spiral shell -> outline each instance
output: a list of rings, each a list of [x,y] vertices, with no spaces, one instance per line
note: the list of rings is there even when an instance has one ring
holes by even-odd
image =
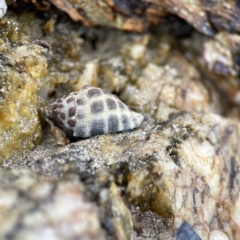
[[[82,89],[77,92],[72,92],[67,96],[59,99],[45,107],[44,111],[47,118],[51,120],[54,124],[56,126],[63,130],[69,137],[75,137],[86,138],[104,134],[115,133],[136,128],[140,125],[143,120],[143,116],[140,114],[132,111],[114,95],[107,91],[107,90],[85,85]]]
[[[5,15],[7,10],[7,6],[5,0],[0,0],[0,18],[1,18]]]

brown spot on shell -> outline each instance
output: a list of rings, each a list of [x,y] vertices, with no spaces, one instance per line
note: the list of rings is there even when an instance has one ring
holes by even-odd
[[[61,118],[57,118],[56,123],[57,125],[62,127],[63,126],[64,126],[63,120]]]
[[[58,104],[57,107],[59,108],[63,108],[65,106],[62,104]]]
[[[102,92],[105,94],[109,94],[110,95],[111,94],[109,90],[105,88],[101,90],[103,91]]]
[[[96,101],[92,103],[91,106],[91,111],[93,114],[97,114],[103,111],[104,110],[104,106],[102,101]]]
[[[52,106],[53,110],[56,110],[58,108],[58,104],[53,104]]]
[[[92,88],[92,87],[88,85],[84,85],[82,89],[87,89]]]
[[[93,88],[88,91],[88,96],[91,98],[96,97],[101,95],[102,93],[99,89],[95,88]]]
[[[131,127],[130,122],[128,117],[125,113],[124,115],[123,113],[122,118],[123,129],[126,130],[131,128],[130,125]]]
[[[82,98],[78,98],[77,101],[77,105],[82,106],[80,105],[84,105],[84,100]]]
[[[106,100],[107,106],[109,110],[112,110],[117,108],[116,102],[110,98],[107,98]]]
[[[104,119],[95,119],[91,121],[90,130],[90,135],[93,136],[100,135],[104,134],[105,123]]]
[[[71,117],[75,115],[76,109],[75,107],[70,107],[68,111],[68,116]]]
[[[76,99],[73,97],[71,97],[67,99],[67,103],[74,101]]]
[[[118,100],[118,104],[120,108],[121,109],[125,109],[125,107],[123,103],[119,101]]]
[[[119,120],[118,116],[113,114],[114,115],[110,115],[108,118],[108,132],[111,133],[115,133],[119,131]]]
[[[65,120],[65,114],[61,112],[59,115],[61,119]]]
[[[73,119],[69,119],[67,122],[70,127],[74,127],[76,125],[76,121]]]

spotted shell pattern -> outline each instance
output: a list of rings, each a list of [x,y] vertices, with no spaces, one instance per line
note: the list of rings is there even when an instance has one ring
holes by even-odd
[[[85,85],[82,89],[77,92],[72,92],[67,96],[59,99],[45,107],[45,114],[47,118],[51,120],[54,124],[65,132],[69,136],[84,138],[92,137],[98,135],[113,133],[134,129],[140,125],[143,120],[143,116],[140,114],[132,111],[114,95],[107,91],[107,90]]]

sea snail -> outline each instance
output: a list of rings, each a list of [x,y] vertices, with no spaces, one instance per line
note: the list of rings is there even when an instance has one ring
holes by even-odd
[[[7,10],[7,6],[5,0],[0,0],[0,18],[1,18],[5,15]]]
[[[143,120],[143,116],[140,114],[132,111],[114,95],[107,91],[107,90],[85,85],[82,89],[77,92],[73,92],[57,100],[44,108],[45,117],[54,123],[54,125],[64,131],[65,134],[69,137],[89,138],[98,135],[121,132],[127,130],[131,130],[139,126]]]

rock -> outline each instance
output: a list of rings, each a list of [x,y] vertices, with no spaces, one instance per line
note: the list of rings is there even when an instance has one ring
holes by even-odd
[[[96,87],[98,86],[98,82],[99,68],[99,64],[98,60],[94,60],[89,62],[85,65],[85,68],[82,74],[80,75],[74,88],[75,90],[76,91],[77,91],[83,88],[83,86],[88,85]]]
[[[0,172],[1,199],[0,203],[1,207],[1,215],[2,213],[0,235],[1,239],[6,239],[10,237],[14,239],[32,239],[36,240],[44,238],[55,239],[80,239],[84,238],[93,239],[106,239],[106,235],[101,228],[97,206],[86,201],[84,196],[86,193],[82,184],[80,183],[77,175],[68,176],[60,182],[49,179],[44,179],[40,177],[28,170],[20,170],[22,171]]]
[[[50,3],[36,1],[33,3],[44,11],[49,10],[47,14],[42,12],[36,15],[25,12],[20,16],[9,11],[1,21],[1,52],[4,57],[5,68],[11,68],[16,76],[32,77],[36,80],[33,86],[42,98],[42,105],[48,104],[70,92],[85,81],[89,81],[102,87],[107,87],[134,111],[141,112],[145,119],[139,129],[128,132],[98,136],[76,142],[74,138],[65,146],[59,146],[53,138],[48,127],[44,128],[43,141],[33,149],[11,157],[1,165],[0,180],[2,197],[0,202],[4,215],[0,238],[59,238],[60,232],[63,239],[87,238],[92,239],[175,239],[184,221],[189,224],[189,230],[202,239],[240,239],[239,214],[239,112],[237,99],[238,53],[238,38],[237,34],[219,33],[211,38],[195,32],[190,26],[178,19],[172,18],[146,34],[140,35],[102,28],[88,30],[84,27],[51,14]],[[177,9],[161,9],[165,1],[139,5],[137,1],[109,1],[97,14],[103,15],[102,9],[106,7],[112,15],[112,9],[118,12],[113,21],[106,24],[114,25],[120,16],[119,27],[123,22],[125,29],[142,29],[148,22],[142,17],[142,13],[153,22],[167,15],[170,10],[183,18],[189,10],[194,18],[185,19],[197,28],[202,27],[206,30],[205,34],[214,34],[207,26],[208,17],[212,15],[212,9],[208,9],[208,14],[199,15],[205,8],[196,1],[190,4],[194,11],[187,8],[190,1],[170,2],[175,7],[182,6],[183,13]],[[31,107],[33,119],[40,102],[38,97],[30,91],[28,87],[24,96],[30,95],[28,105],[21,104],[20,112]],[[38,64],[40,56],[48,60],[48,69],[44,79],[40,78],[44,68],[33,64],[33,51]],[[93,222],[95,225],[86,226],[82,219]],[[134,12],[135,20],[128,16],[129,12]],[[14,131],[19,130],[19,125],[15,124]],[[30,135],[26,140],[30,139],[37,135]],[[221,64],[216,64],[219,57]],[[42,82],[44,86],[38,91]],[[227,11],[225,19],[230,15]],[[237,5],[231,4],[230,9]]]
[[[229,104],[230,106],[225,108],[231,108],[232,103],[239,105],[239,99],[240,93],[238,76],[239,74],[239,48],[240,40],[239,35],[225,32],[219,32],[211,39],[207,38],[199,40],[199,34],[194,34],[192,37],[192,41],[189,42],[188,40],[183,43],[188,49],[185,53],[190,61],[196,66],[203,75],[206,83],[210,88],[212,93],[214,93],[214,89],[217,89],[220,94],[220,98],[224,97],[225,104]],[[188,43],[193,44],[190,49]],[[224,103],[221,103],[222,107]]]
[[[238,195],[239,183],[239,176],[234,173],[240,163],[237,152],[239,146],[238,140],[239,125],[236,121],[222,118],[215,114],[195,115],[183,112],[174,115],[167,121],[163,123],[153,132],[146,133],[139,131],[111,136],[101,136],[84,141],[70,144],[38,159],[29,156],[29,161],[34,160],[31,167],[36,171],[51,175],[60,176],[69,172],[88,172],[93,174],[106,169],[110,169],[114,176],[118,175],[120,163],[125,165],[125,171],[120,174],[120,185],[127,181],[126,196],[129,203],[139,206],[142,211],[152,210],[167,219],[174,219],[174,228],[179,228],[184,219],[189,221],[190,226],[198,226],[195,230],[202,239],[207,239],[211,234],[210,226],[212,219],[217,218],[220,222],[224,222],[222,218],[229,222],[231,218],[230,212],[222,213],[218,210],[225,206],[226,202],[231,205],[235,203]],[[221,225],[216,230],[221,231]],[[234,163],[231,156],[234,156]]]
[[[43,79],[47,71],[46,49],[36,44],[26,43],[12,45],[7,38],[0,38],[1,44],[0,50],[1,54],[0,61],[1,70],[0,97],[0,164],[6,159],[9,159],[10,157],[21,158],[23,152],[34,147],[36,143],[39,143],[42,133],[41,126],[38,114],[38,107],[41,105],[36,93],[43,84]],[[11,28],[11,24],[9,24],[9,28]]]

